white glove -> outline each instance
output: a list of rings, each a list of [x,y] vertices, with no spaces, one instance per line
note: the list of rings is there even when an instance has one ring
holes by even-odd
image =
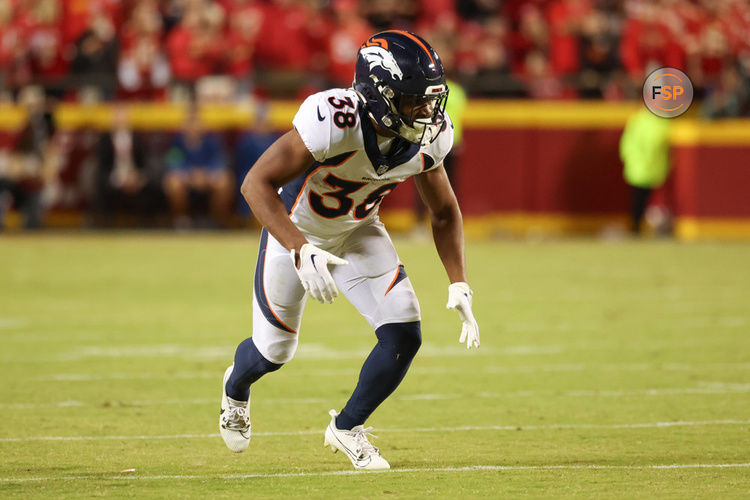
[[[318,248],[311,244],[307,243],[301,247],[299,255],[299,268],[297,268],[296,258],[294,249],[291,250],[291,258],[298,276],[305,290],[314,298],[320,302],[332,303],[334,298],[338,295],[338,291],[334,281],[328,269],[328,265],[348,265],[347,261]]]
[[[473,293],[468,284],[464,282],[456,282],[449,285],[449,297],[446,307],[457,311],[462,322],[462,329],[459,342],[467,344],[467,349],[473,346],[478,348],[480,344],[479,328],[472,312],[472,299]]]

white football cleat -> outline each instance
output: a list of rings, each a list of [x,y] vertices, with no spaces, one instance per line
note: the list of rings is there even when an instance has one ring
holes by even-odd
[[[331,417],[331,421],[326,429],[325,434],[324,447],[330,447],[334,453],[340,450],[344,452],[351,461],[355,468],[359,470],[383,470],[390,469],[390,464],[379,454],[379,449],[371,444],[367,439],[368,434],[373,437],[376,437],[368,432],[373,428],[371,427],[365,428],[361,425],[357,426],[350,430],[341,430],[336,427],[336,418],[339,414],[333,409],[328,412]]]
[[[250,405],[250,401],[244,402],[238,402],[227,397],[225,387],[233,369],[233,365],[227,368],[223,377],[221,407],[219,422],[220,433],[226,445],[231,451],[239,453],[248,448],[251,436],[251,428],[249,415]]]

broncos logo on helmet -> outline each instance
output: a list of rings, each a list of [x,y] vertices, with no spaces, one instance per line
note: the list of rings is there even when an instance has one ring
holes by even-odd
[[[383,48],[378,46],[364,47],[360,51],[361,56],[368,62],[370,71],[376,66],[379,66],[386,70],[390,73],[392,78],[399,80],[403,79],[403,73],[399,67],[394,57],[390,52]]]
[[[414,143],[425,145],[437,138],[445,122],[444,109],[448,94],[444,71],[438,55],[426,41],[414,33],[398,30],[389,30],[373,35],[361,47],[358,53],[353,88],[358,94],[368,114],[377,124]]]

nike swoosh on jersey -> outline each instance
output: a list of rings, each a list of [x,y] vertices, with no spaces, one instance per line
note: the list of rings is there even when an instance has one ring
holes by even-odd
[[[319,121],[321,121],[321,122],[325,120],[325,117],[321,115],[319,108],[320,107],[316,108],[317,112],[317,116]]]

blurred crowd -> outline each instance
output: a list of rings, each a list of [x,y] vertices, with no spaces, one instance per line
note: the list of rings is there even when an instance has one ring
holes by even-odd
[[[299,98],[326,87],[351,85],[357,49],[372,33],[387,29],[407,29],[422,35],[439,51],[457,96],[461,85],[473,97],[621,100],[639,98],[645,74],[662,65],[680,68],[692,78],[702,114],[709,117],[750,116],[750,0],[0,0],[0,103],[15,103],[26,107],[28,119],[20,130],[0,129],[0,228],[9,209],[21,214],[25,227],[41,227],[45,207],[85,210],[92,225],[109,226],[117,214],[142,214],[144,222],[161,224],[152,214],[166,214],[165,224],[187,227],[196,223],[195,214],[205,214],[209,224],[231,225],[246,208],[236,197],[236,184],[275,136],[259,121],[252,130],[217,134],[204,130],[196,110],[191,110],[181,132],[140,132],[129,129],[126,105],[119,105],[109,131],[57,130],[50,114],[57,102],[179,101],[189,103],[246,100],[263,103],[270,98]]]
[[[267,126],[266,113],[262,106],[258,106],[253,130],[231,130],[221,133],[206,128],[198,105],[188,105],[182,125],[176,130],[138,130],[131,126],[129,105],[122,103],[115,104],[110,125],[105,131],[86,127],[74,129],[57,127],[45,106],[44,91],[38,87],[26,87],[20,97],[28,113],[27,124],[14,134],[0,133],[0,230],[9,225],[35,229],[45,226],[45,215],[52,207],[56,213],[83,216],[76,224],[102,228],[137,225],[143,227],[174,227],[178,229],[236,227],[249,222],[249,211],[236,188],[259,157],[279,136]],[[8,223],[7,216],[11,212],[17,215],[15,222]]]
[[[730,96],[741,92],[750,72],[750,2],[743,0],[0,0],[0,89],[12,96],[29,83],[39,83],[60,99],[167,99],[184,96],[202,85],[218,96],[231,97],[250,92],[274,96],[298,96],[320,88],[351,85],[356,48],[372,33],[386,29],[407,29],[421,34],[436,47],[454,79],[463,83],[471,95],[546,98],[624,98],[637,96],[646,71],[652,67],[669,65],[683,69],[702,93],[731,109]]]

